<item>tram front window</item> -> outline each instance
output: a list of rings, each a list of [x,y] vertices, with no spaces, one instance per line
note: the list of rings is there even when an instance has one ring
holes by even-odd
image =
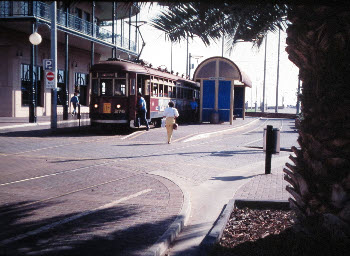
[[[126,94],[126,80],[124,79],[116,79],[115,82],[115,94],[113,95],[125,96]]]
[[[100,84],[100,91],[101,89],[100,94],[102,96],[113,96],[113,80],[111,79],[101,79]]]
[[[92,94],[97,96],[98,94],[99,89],[98,86],[98,79],[92,79]]]

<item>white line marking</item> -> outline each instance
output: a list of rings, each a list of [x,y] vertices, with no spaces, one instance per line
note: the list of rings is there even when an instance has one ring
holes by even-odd
[[[78,170],[88,169],[88,168],[100,166],[107,165],[112,162],[107,162],[103,163],[95,165],[83,167],[70,170],[63,171],[45,175],[39,176],[34,177],[21,180],[19,180],[11,182],[0,184],[0,186],[4,186],[17,183],[33,180],[34,180],[47,177],[59,175],[71,172],[80,171]]]
[[[121,140],[124,140],[135,135],[138,135],[140,133],[145,133],[142,131],[138,131],[133,133],[132,133],[126,136],[121,138]]]
[[[219,131],[212,132],[196,135],[190,138],[183,141],[184,142],[188,142],[201,139],[210,137],[211,136],[216,134],[220,134],[222,133],[234,131],[245,127],[248,126],[257,121],[261,119],[255,119],[247,124],[240,126],[234,127],[232,128]]]
[[[55,227],[72,221],[90,214],[97,212],[97,211],[106,209],[115,206],[120,203],[139,196],[149,192],[153,190],[151,189],[147,189],[131,195],[114,201],[110,203],[106,204],[92,210],[83,212],[79,214],[70,217],[53,223],[47,225],[32,231],[1,241],[0,244],[2,246],[16,241],[21,240],[30,236],[36,235],[42,232],[46,231]]]
[[[263,138],[253,141],[247,143],[242,146],[246,146],[255,142],[257,142],[263,140]]]

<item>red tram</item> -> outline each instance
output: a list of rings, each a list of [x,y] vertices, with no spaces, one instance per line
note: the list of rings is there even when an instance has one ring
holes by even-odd
[[[90,72],[90,86],[91,90],[90,113],[91,125],[102,124],[129,125],[134,128],[134,121],[136,117],[136,107],[137,93],[141,92],[147,104],[147,120],[156,126],[160,126],[164,110],[167,106],[169,101],[173,101],[180,114],[178,122],[184,122],[189,120],[190,116],[190,102],[194,97],[199,101],[199,85],[193,81],[174,75],[170,73],[125,60],[109,60],[98,63],[92,66]]]

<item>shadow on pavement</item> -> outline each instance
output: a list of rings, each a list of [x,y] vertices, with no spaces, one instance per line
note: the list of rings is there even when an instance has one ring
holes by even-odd
[[[71,136],[78,137],[101,136],[127,135],[128,135],[136,131],[129,128],[121,129],[99,129],[94,127],[86,126],[81,127],[73,127],[59,128],[54,132],[50,129],[44,129],[41,127],[34,127],[36,128],[31,127],[30,130],[24,130],[27,128],[22,128],[15,131],[0,131],[0,137],[67,137]]]
[[[252,175],[250,176],[233,176],[217,177],[213,177],[209,180],[214,180],[229,181],[235,181],[237,180],[248,179],[259,175]]]
[[[48,218],[44,217],[38,220],[31,220],[32,215],[37,211],[42,210],[60,202],[42,203],[38,203],[28,206],[28,202],[21,202],[13,204],[0,206],[0,223],[2,228],[0,231],[0,255],[71,255],[134,255],[138,252],[145,250],[154,244],[170,225],[175,220],[176,216],[159,221],[144,223],[136,223],[143,211],[134,206],[130,206],[120,205],[100,210],[87,214],[82,217],[60,225],[54,226],[54,224],[66,219],[71,218],[85,212],[76,212],[69,214],[63,214]],[[55,227],[50,228],[50,225]]]
[[[238,150],[236,151],[216,151],[212,152],[208,151],[197,152],[177,153],[172,153],[160,154],[162,153],[143,155],[134,155],[130,156],[112,157],[103,158],[75,159],[68,159],[55,161],[51,161],[54,163],[71,162],[85,161],[102,160],[106,160],[127,159],[133,159],[144,158],[157,157],[168,156],[181,155],[185,156],[190,155],[201,155],[206,154],[207,156],[222,157],[228,157],[233,156],[237,154],[252,154],[261,153],[261,150]]]

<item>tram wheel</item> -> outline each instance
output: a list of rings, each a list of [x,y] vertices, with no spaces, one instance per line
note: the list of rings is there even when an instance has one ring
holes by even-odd
[[[154,121],[154,126],[157,127],[161,127],[161,119],[154,119],[153,123]]]

